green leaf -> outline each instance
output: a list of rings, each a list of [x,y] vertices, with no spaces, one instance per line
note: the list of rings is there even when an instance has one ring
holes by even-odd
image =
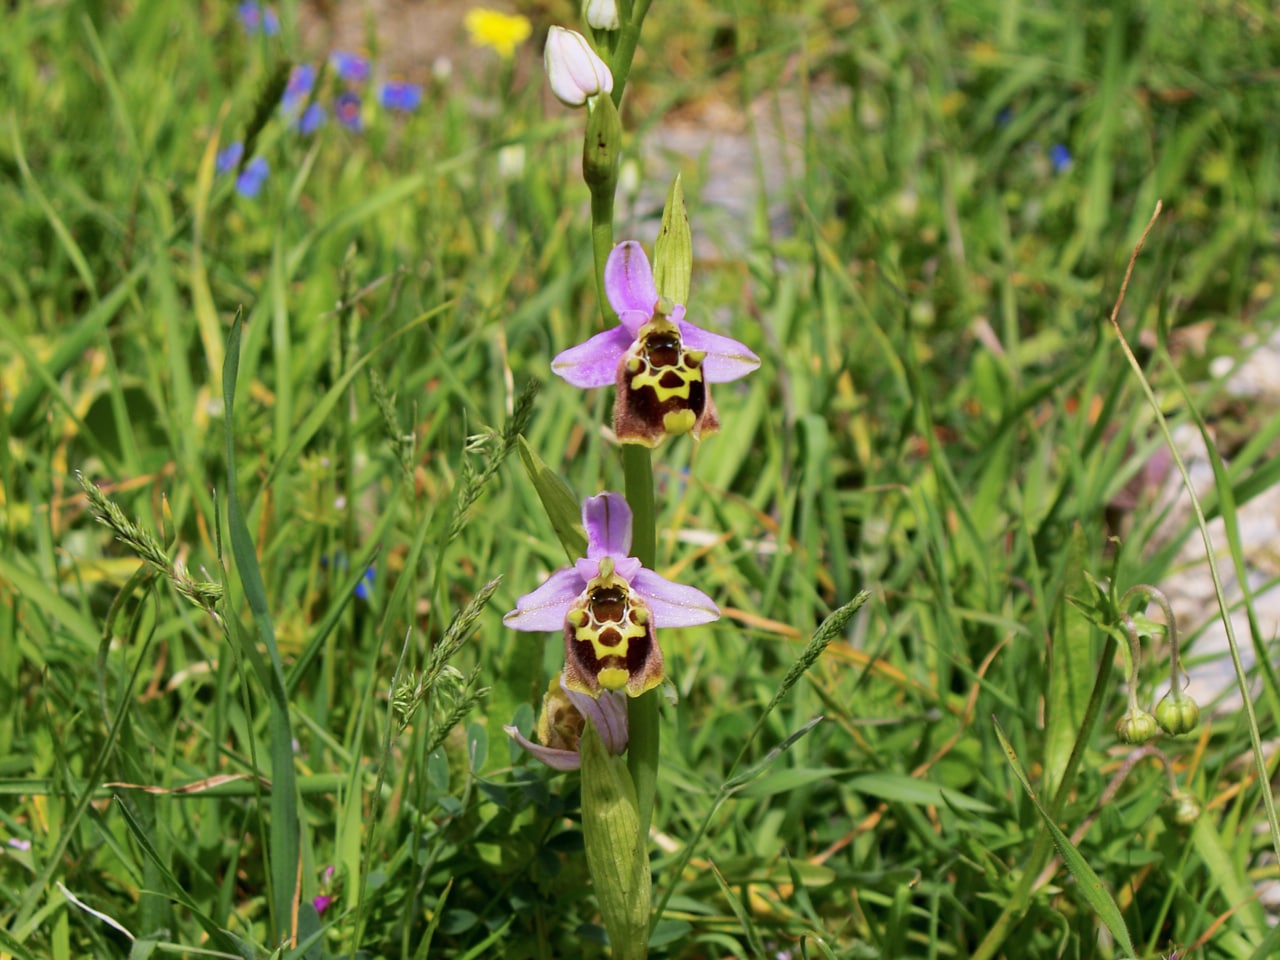
[[[1089,864],[1055,823],[1037,796],[1012,747],[998,721],[993,717],[997,736],[1015,774],[1033,803],[1065,864],[1079,885],[1081,891],[1128,958],[1137,955],[1119,908]]]
[[[650,914],[651,880],[649,860],[645,847],[646,834],[641,831],[636,791],[625,761],[608,753],[594,725],[587,723],[581,741],[582,828],[586,858],[600,912],[609,936],[614,960],[642,960],[646,957]]]
[[[121,816],[142,853],[156,868],[168,888],[169,895],[191,913],[193,917],[209,937],[209,943],[218,949],[233,956],[243,957],[247,960],[253,960],[256,954],[252,946],[218,924],[202,910],[186,889],[161,858],[146,832],[133,814],[129,804],[117,801],[114,806]]]
[[[949,806],[957,810],[987,814],[995,813],[995,808],[963,793],[931,782],[899,774],[885,773],[861,775],[842,782],[852,789],[886,801],[926,806]]]
[[[299,860],[300,833],[291,728],[284,675],[259,564],[237,494],[234,431],[234,404],[243,320],[238,314],[227,342],[223,371],[223,385],[226,431],[227,490],[227,516],[229,537],[238,575],[258,631],[258,641],[266,648],[271,668],[258,674],[265,682],[269,703],[272,786],[270,797],[270,894],[277,934],[286,929],[290,921]],[[318,944],[312,953],[319,955]]]
[[[687,304],[689,295],[692,269],[692,251],[691,234],[687,210],[683,196],[680,175],[676,174],[667,196],[658,237],[655,245],[654,268],[655,283],[659,296],[668,298],[678,304]]]
[[[1087,546],[1082,528],[1077,524],[1072,533],[1061,590],[1056,598],[1052,618],[1052,659],[1049,677],[1049,704],[1047,712],[1044,779],[1046,795],[1054,795],[1065,771],[1083,720],[1092,685],[1094,666],[1092,655],[1092,629],[1088,618],[1072,607],[1069,598],[1090,596],[1091,590],[1084,568]]]
[[[822,767],[818,768],[801,767],[778,771],[760,777],[738,791],[738,795],[755,798],[760,798],[788,792],[817,782],[828,781],[844,782],[843,777],[849,772],[849,768]]]
[[[520,436],[518,440],[520,457],[526,473],[533,485],[556,534],[565,549],[570,562],[585,556],[587,540],[580,521],[582,505],[564,480],[547,466],[530,447],[524,437]]]

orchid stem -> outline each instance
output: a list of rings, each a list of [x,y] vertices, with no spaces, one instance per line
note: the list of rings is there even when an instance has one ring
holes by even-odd
[[[660,737],[658,714],[660,690],[656,689],[628,701],[629,729],[628,765],[637,793],[641,835],[647,837],[655,797]],[[639,444],[623,444],[622,452],[626,498],[633,514],[633,554],[646,568],[653,569],[656,561],[655,509],[653,474],[649,449]]]
[[[615,183],[601,189],[591,188],[591,236],[594,259],[596,289],[603,323],[602,330],[611,326],[615,319],[613,310],[608,301],[604,284],[604,268],[613,247],[613,222]]]

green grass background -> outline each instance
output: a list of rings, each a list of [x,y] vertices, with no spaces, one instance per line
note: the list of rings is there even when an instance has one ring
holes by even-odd
[[[532,62],[425,80],[424,107],[405,118],[370,109],[362,138],[331,125],[305,140],[270,112],[256,145],[273,170],[261,197],[246,201],[213,169],[216,150],[243,134],[280,63],[326,55],[297,47],[293,6],[279,40],[245,39],[230,3],[57,1],[11,3],[0,31],[0,728],[0,956],[603,957],[582,855],[576,779],[549,775],[509,747],[502,724],[530,726],[559,644],[503,629],[500,616],[565,556],[511,445],[510,419],[527,384],[539,386],[524,437],[580,497],[621,487],[620,460],[604,433],[609,393],[585,395],[550,375],[549,358],[597,329],[586,192],[576,171],[581,119],[547,106],[535,51],[548,24],[577,22],[569,3],[530,3]],[[1276,324],[1280,21],[1263,3],[665,3],[651,9],[623,116],[633,152],[666,115],[701,115],[709,103],[790,113],[803,160],[786,172],[786,222],[753,198],[740,253],[696,263],[689,316],[747,342],[765,361],[759,373],[715,392],[726,431],[701,445],[676,440],[658,457],[659,568],[712,594],[726,611],[718,625],[663,638],[678,705],[667,707],[652,866],[664,912],[651,940],[654,957],[1120,957],[1109,909],[1116,909],[1142,958],[1194,945],[1197,958],[1270,958],[1280,939],[1254,888],[1277,873],[1249,736],[1276,736],[1275,682],[1262,685],[1256,722],[1229,712],[1186,740],[1160,742],[1176,781],[1203,809],[1191,827],[1169,819],[1167,772],[1150,756],[1104,794],[1130,753],[1113,735],[1126,691],[1107,640],[1116,609],[1085,577],[1159,585],[1193,523],[1160,538],[1150,497],[1124,511],[1114,501],[1164,441],[1106,317],[1156,199],[1165,202],[1118,317],[1167,418],[1210,417],[1230,439],[1231,467],[1205,506],[1223,515],[1280,478],[1275,414],[1224,403],[1205,360]],[[175,567],[226,590],[215,618],[94,521],[78,471],[159,539]],[[819,622],[865,587],[873,597],[772,714],[747,753],[757,775],[726,782],[744,741]],[[1065,834],[1093,822],[1045,883],[1022,884],[1048,854],[1048,833],[998,738],[992,715]],[[696,237],[710,174],[703,157],[678,157]],[[244,316],[231,410],[223,376],[237,310]],[[659,210],[642,209],[618,233],[652,244]],[[493,599],[449,632],[455,614],[500,575]],[[1138,681],[1144,702],[1166,669],[1157,652]],[[367,565],[377,569],[367,601],[352,594]],[[324,889],[336,898],[321,918],[308,905]],[[1086,707],[1101,669],[1097,722]]]

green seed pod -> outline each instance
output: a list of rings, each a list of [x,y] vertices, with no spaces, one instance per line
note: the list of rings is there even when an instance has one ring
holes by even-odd
[[[1193,732],[1199,724],[1199,709],[1194,699],[1181,690],[1171,690],[1155,707],[1155,717],[1161,728],[1169,735],[1180,736]]]
[[[1197,799],[1189,793],[1179,790],[1173,793],[1169,799],[1167,806],[1170,819],[1178,826],[1185,827],[1192,826],[1201,814],[1201,807]]]
[[[624,759],[610,755],[592,724],[585,724],[580,747],[583,833],[588,866],[600,910],[609,938],[615,960],[643,960],[647,955],[651,894],[650,866],[645,847],[645,837],[641,834],[636,791]]]
[[[1143,709],[1129,709],[1121,718],[1116,727],[1117,736],[1124,744],[1139,745],[1145,743],[1155,737],[1158,729],[1156,718]]]

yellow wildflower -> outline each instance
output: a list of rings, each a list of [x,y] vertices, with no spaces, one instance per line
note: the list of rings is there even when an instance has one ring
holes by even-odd
[[[492,48],[504,60],[511,60],[517,47],[531,36],[531,23],[525,16],[508,14],[485,8],[474,8],[466,14],[464,23],[473,45]]]

